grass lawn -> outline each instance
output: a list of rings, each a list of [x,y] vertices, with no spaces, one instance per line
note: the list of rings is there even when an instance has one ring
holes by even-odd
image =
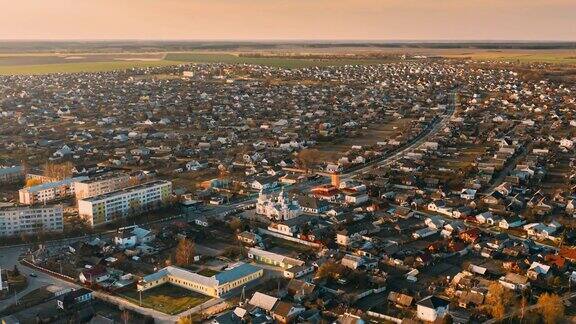
[[[41,287],[30,292],[18,298],[18,305],[14,304],[9,305],[7,308],[0,312],[0,316],[14,313],[34,306],[44,302],[50,298],[55,297],[53,293],[47,290],[47,287]]]
[[[17,275],[19,276],[14,276],[12,270],[2,270],[2,281],[8,281],[9,291],[6,290],[0,291],[0,300],[1,300],[13,297],[14,292],[19,292],[25,289],[28,285],[28,278],[21,274]]]
[[[221,272],[213,270],[212,269],[204,268],[197,272],[199,274],[203,276],[210,277],[211,277]]]
[[[163,313],[173,315],[178,314],[188,309],[198,306],[211,299],[211,298],[189,290],[168,283],[142,292],[142,306],[145,307],[154,309]],[[135,288],[121,293],[122,297],[129,300],[135,304],[139,305],[139,295]]]
[[[299,253],[306,253],[314,250],[313,248],[308,246],[287,240],[277,238],[270,236],[270,241],[272,245],[288,250],[293,251],[295,251]]]

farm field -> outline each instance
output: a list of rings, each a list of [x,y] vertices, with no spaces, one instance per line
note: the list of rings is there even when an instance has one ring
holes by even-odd
[[[141,68],[163,66],[179,64],[176,62],[172,62],[164,60],[159,61],[119,61],[97,62],[73,63],[43,64],[21,65],[0,65],[0,75],[37,75],[55,73],[70,73],[93,72],[102,72],[118,70],[124,70],[132,68]]]
[[[480,61],[505,61],[517,63],[539,63],[562,64],[576,64],[576,51],[541,52],[537,51],[480,51],[476,52],[471,52],[453,53],[441,54],[442,56],[447,58],[470,59]]]
[[[136,68],[152,67],[192,63],[217,63],[262,65],[283,68],[296,68],[352,65],[356,64],[365,65],[388,63],[398,59],[400,54],[417,55],[458,59],[470,59],[480,61],[505,61],[517,63],[531,63],[538,62],[555,64],[570,65],[576,64],[576,50],[491,50],[469,49],[393,48],[387,49],[373,49],[369,52],[352,48],[350,53],[360,54],[358,57],[350,57],[334,49],[324,51],[327,57],[323,58],[313,51],[302,53],[296,57],[298,49],[288,49],[284,52],[274,52],[266,54],[258,52],[197,52],[111,53],[76,53],[64,54],[56,53],[32,54],[28,53],[12,54],[0,54],[0,75],[30,75],[56,73],[100,72]],[[374,57],[365,57],[366,53],[374,54]],[[307,54],[312,54],[308,59]]]
[[[131,55],[125,54],[99,54],[49,55],[13,54],[0,56],[0,75],[30,75],[58,73],[100,72],[136,68],[140,68],[195,63],[218,63],[263,65],[268,66],[286,68],[296,68],[320,66],[327,66],[353,64],[374,64],[385,63],[388,59],[341,59],[337,58],[323,59],[309,59],[278,57],[247,57],[229,53],[156,53]]]
[[[218,63],[241,64],[247,64],[260,65],[284,68],[296,68],[322,66],[331,66],[361,64],[377,64],[389,62],[389,59],[357,59],[343,58],[311,59],[303,58],[277,57],[256,57],[242,56],[230,53],[167,53],[166,60],[194,63]]]

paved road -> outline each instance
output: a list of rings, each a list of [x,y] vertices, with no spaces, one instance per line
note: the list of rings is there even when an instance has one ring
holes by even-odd
[[[340,178],[352,178],[362,173],[363,173],[376,166],[385,166],[395,162],[424,143],[433,135],[445,127],[451,118],[455,115],[457,103],[457,92],[452,92],[451,94],[452,100],[443,116],[438,119],[435,123],[429,126],[416,137],[409,142],[406,143],[395,150],[389,153],[379,160],[373,161],[360,168],[343,174]]]
[[[418,147],[443,128],[455,114],[457,103],[457,92],[451,92],[452,101],[449,105],[444,115],[439,118],[436,122],[430,125],[415,138],[394,150],[389,152],[379,159],[367,163],[362,166],[341,174],[341,179],[353,178],[377,166],[384,166],[393,163]],[[255,203],[258,199],[254,197],[239,202],[223,205],[216,207],[210,208],[203,214],[206,216],[214,216],[222,219],[226,219],[226,213],[242,206]],[[315,186],[326,184],[331,181],[325,177],[316,180],[301,182],[287,188],[290,189],[297,189],[303,191],[308,190]]]
[[[78,288],[79,286],[34,270],[24,266],[18,265],[20,272],[28,278],[28,285],[26,289],[15,296],[9,299],[0,302],[0,310],[4,309],[21,297],[34,290],[42,287],[52,285],[64,288]],[[4,269],[11,269],[18,263],[18,259],[21,254],[27,250],[27,247],[16,246],[18,247],[6,247],[0,248],[0,267]],[[30,273],[35,273],[38,277],[30,277]]]
[[[491,185],[482,192],[481,194],[485,195],[489,195],[493,193],[496,188],[503,183],[505,179],[517,165],[519,161],[526,157],[527,154],[532,151],[533,146],[531,142],[524,147],[521,148],[519,153],[514,156],[506,165],[503,170],[499,172],[497,177],[491,181]]]

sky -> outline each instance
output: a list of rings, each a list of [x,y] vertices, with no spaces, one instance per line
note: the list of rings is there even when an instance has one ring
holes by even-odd
[[[121,39],[171,40],[483,40],[576,41],[576,0],[15,0],[0,0],[0,39],[57,40],[75,39],[96,40]]]

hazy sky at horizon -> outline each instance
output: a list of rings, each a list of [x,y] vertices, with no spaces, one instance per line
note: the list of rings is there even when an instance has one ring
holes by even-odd
[[[0,0],[0,39],[167,39],[224,40],[312,40],[319,39],[342,40],[576,40],[576,0],[203,0]]]

